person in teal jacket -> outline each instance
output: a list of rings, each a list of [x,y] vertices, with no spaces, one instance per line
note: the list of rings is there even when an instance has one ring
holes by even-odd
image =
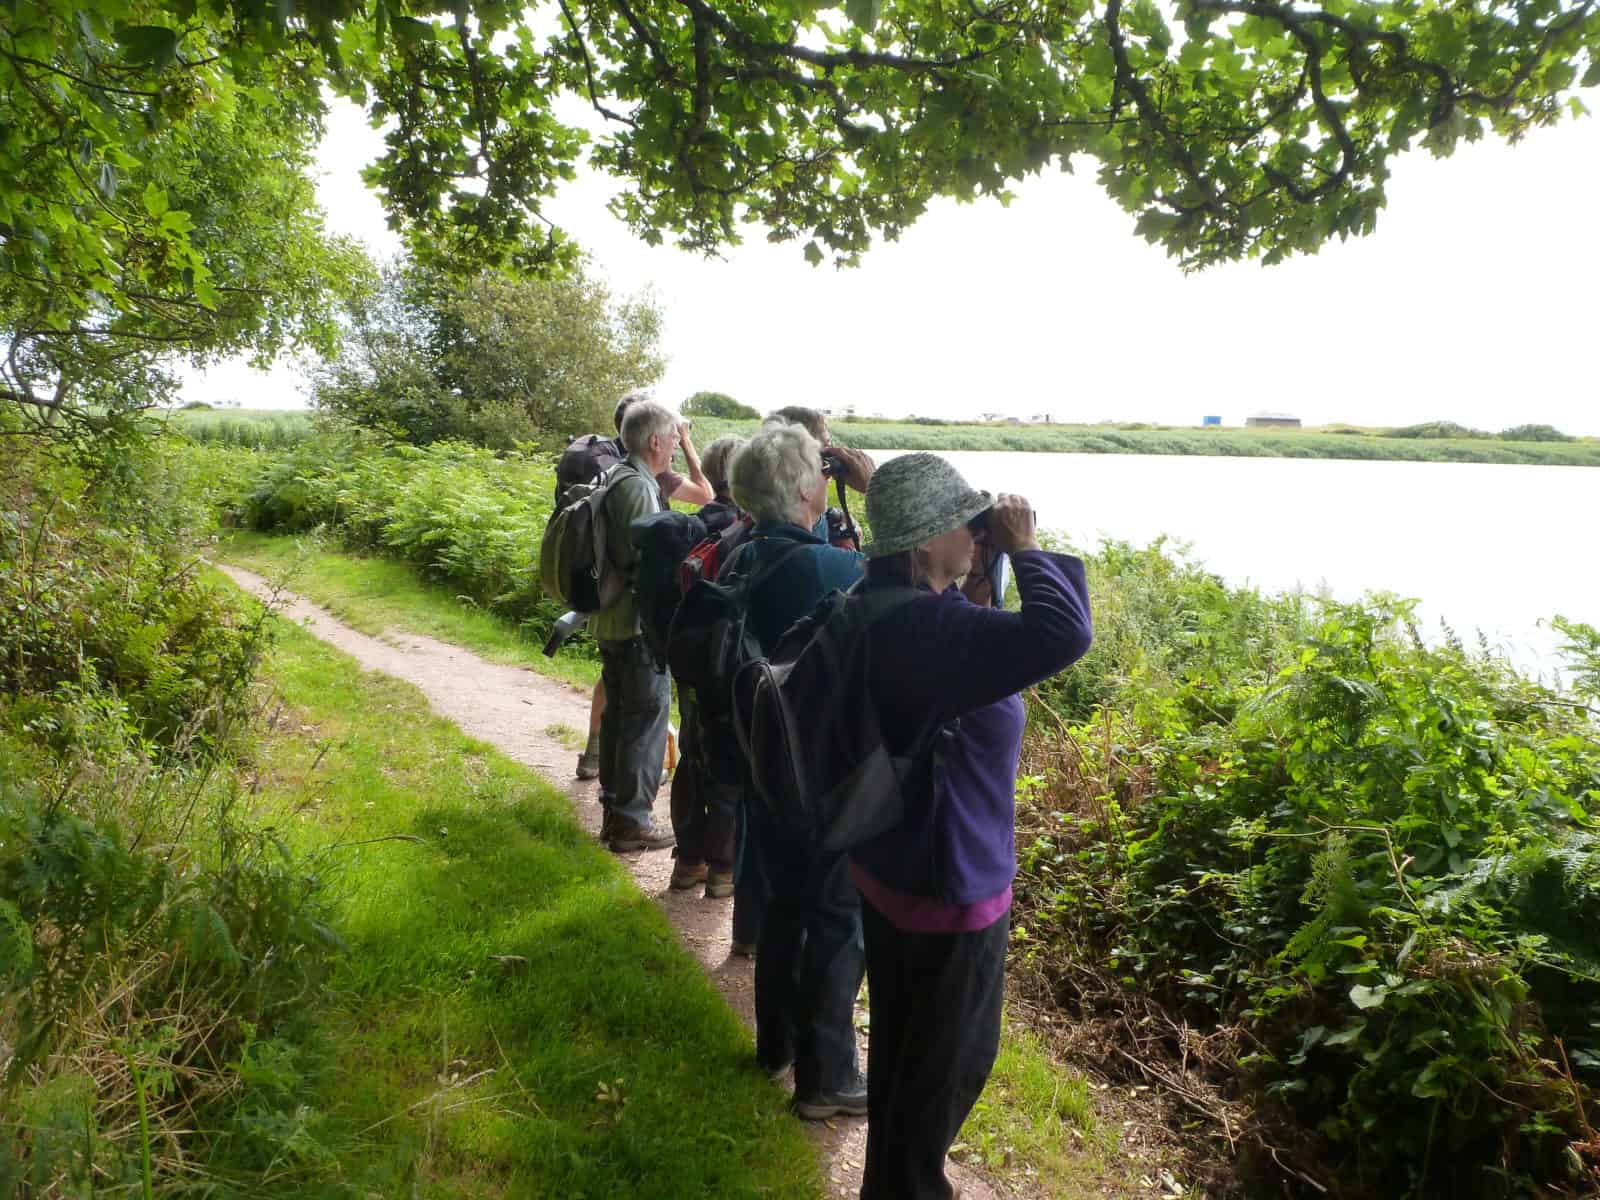
[[[759,806],[746,802],[747,853],[756,856],[771,890],[757,941],[755,976],[757,1057],[761,1067],[778,1076],[793,1062],[796,1112],[806,1120],[867,1112],[867,1083],[858,1066],[852,1010],[865,970],[858,897],[844,854],[817,857],[775,835]],[[748,580],[770,568],[748,598],[748,623],[765,653],[770,651],[790,625],[807,614],[832,590],[850,587],[863,577],[865,559],[859,553],[831,546],[814,530],[827,507],[827,480],[823,473],[820,443],[797,423],[764,426],[734,461],[731,483],[735,499],[756,520],[751,536],[718,575],[721,582]]]

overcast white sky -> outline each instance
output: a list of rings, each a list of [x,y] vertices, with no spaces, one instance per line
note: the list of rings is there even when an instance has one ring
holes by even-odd
[[[1100,191],[1091,173],[1046,176],[1018,185],[1012,206],[939,204],[898,243],[879,245],[855,271],[806,265],[798,243],[773,247],[758,239],[715,260],[637,242],[604,208],[615,182],[594,175],[577,180],[546,210],[587,248],[616,291],[653,287],[665,310],[669,366],[656,395],[674,403],[700,389],[722,390],[762,409],[800,402],[899,415],[1052,414],[1057,421],[1140,420],[1195,424],[1207,413],[1234,425],[1259,410],[1292,412],[1310,423],[1400,424],[1443,418],[1490,430],[1537,420],[1577,433],[1600,434],[1600,380],[1594,344],[1600,271],[1600,120],[1584,118],[1533,134],[1518,148],[1484,142],[1439,161],[1419,151],[1398,162],[1376,233],[1273,268],[1246,262],[1189,276],[1132,233],[1133,220]],[[321,195],[334,230],[362,237],[379,254],[396,246],[357,172],[382,144],[353,108],[335,112],[322,153]],[[216,369],[185,390],[190,399],[237,399],[249,408],[305,405],[302,380],[287,365],[268,375],[235,365]]]

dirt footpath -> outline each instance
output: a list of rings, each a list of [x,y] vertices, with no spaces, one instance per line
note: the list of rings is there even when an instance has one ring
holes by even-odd
[[[487,662],[464,648],[395,628],[376,638],[349,628],[328,612],[289,592],[276,595],[279,613],[357,660],[364,669],[386,673],[419,687],[437,713],[455,722],[466,734],[490,744],[566,791],[583,826],[597,835],[600,822],[597,782],[575,780],[573,772],[577,752],[562,741],[563,728],[583,734],[588,728],[589,695],[570,686],[522,668]],[[675,893],[667,887],[673,861],[669,851],[622,855],[638,886],[662,906],[685,948],[701,963],[731,1007],[753,1027],[752,962],[729,954],[732,900],[704,900],[699,890]],[[830,1196],[854,1197],[858,1194],[865,1148],[866,1118],[806,1123],[824,1161]],[[948,1175],[962,1188],[962,1200],[990,1200],[1019,1194],[965,1166],[951,1162]],[[273,600],[273,588],[266,579],[235,566],[218,564],[242,589],[264,600]],[[657,797],[656,818],[665,825],[669,820],[666,787]]]

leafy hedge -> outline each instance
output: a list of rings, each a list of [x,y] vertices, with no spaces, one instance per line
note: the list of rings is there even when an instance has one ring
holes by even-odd
[[[1316,1137],[1301,1165],[1340,1194],[1498,1196],[1554,1185],[1582,1190],[1600,1184],[1600,1148],[1586,1119],[1600,1094],[1600,960],[1591,934],[1600,920],[1600,731],[1579,696],[1557,694],[1458,644],[1424,646],[1414,634],[1409,604],[1380,596],[1355,605],[1237,590],[1159,550],[1110,545],[1091,557],[1099,642],[1089,658],[1036,695],[1017,907],[1036,961],[1062,994],[1113,1007],[1132,994],[1152,998],[1221,1047],[1224,1087]]]
[[[297,1176],[317,1151],[293,1027],[337,946],[318,879],[273,836],[251,823],[235,763],[248,754],[252,682],[265,631],[200,578],[190,540],[210,523],[206,506],[218,465],[148,448],[86,459],[17,441],[0,471],[0,1107],[10,1118],[0,1130],[0,1194],[144,1194],[179,1185],[226,1191],[227,1181],[276,1161],[286,1181]]]

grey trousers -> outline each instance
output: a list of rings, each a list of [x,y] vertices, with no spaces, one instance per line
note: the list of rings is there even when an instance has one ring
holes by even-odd
[[[648,828],[652,823],[652,808],[662,775],[672,690],[667,673],[658,670],[642,638],[637,637],[621,641],[600,641],[602,673],[607,703],[601,719],[599,774],[601,807],[614,819],[626,819]]]

